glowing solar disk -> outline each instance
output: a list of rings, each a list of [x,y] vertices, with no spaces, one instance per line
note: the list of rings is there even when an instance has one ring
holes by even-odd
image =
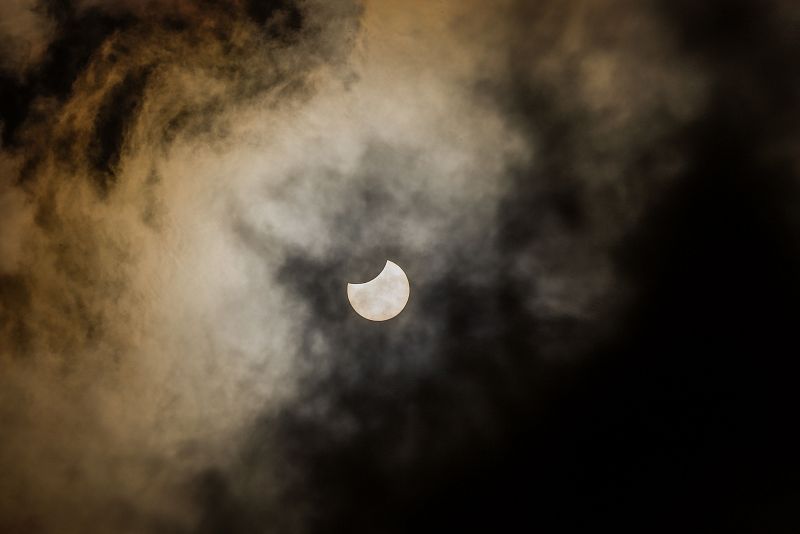
[[[348,283],[347,288],[348,299],[353,308],[360,316],[372,321],[384,321],[394,318],[403,310],[407,303],[410,295],[410,284],[405,272],[395,263],[387,260],[383,269],[377,277],[370,281],[359,284]]]

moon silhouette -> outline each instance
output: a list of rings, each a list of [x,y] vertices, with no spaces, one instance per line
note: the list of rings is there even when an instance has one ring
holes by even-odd
[[[410,295],[410,284],[405,272],[395,263],[387,260],[382,272],[371,281],[359,284],[348,283],[347,288],[348,299],[354,310],[361,316],[371,321],[384,321],[394,318],[403,310],[407,303]]]

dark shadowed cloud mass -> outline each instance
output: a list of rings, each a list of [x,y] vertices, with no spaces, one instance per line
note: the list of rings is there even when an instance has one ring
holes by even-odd
[[[0,533],[213,533],[588,532],[788,533],[800,530],[800,469],[793,430],[797,398],[797,304],[800,300],[799,10],[793,1],[474,0],[5,0],[0,7]],[[383,323],[365,322],[347,303],[345,284],[374,278],[388,258],[402,266],[411,281],[411,299],[399,317]]]

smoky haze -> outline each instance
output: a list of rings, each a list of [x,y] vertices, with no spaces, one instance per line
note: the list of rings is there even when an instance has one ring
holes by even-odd
[[[668,440],[696,431],[688,411],[712,411],[706,395],[748,404],[729,392],[749,373],[747,365],[732,365],[721,379],[702,370],[719,362],[711,351],[732,351],[714,320],[769,331],[749,315],[762,308],[784,318],[783,300],[759,300],[737,285],[741,300],[731,301],[718,280],[773,280],[773,296],[793,294],[796,179],[796,42],[790,28],[797,11],[787,2],[712,2],[705,9],[686,2],[580,1],[208,0],[13,0],[0,7],[0,447],[0,532],[231,533],[414,532],[475,526],[506,531],[520,518],[535,526],[586,527],[582,521],[615,524],[617,508],[629,505],[656,518],[672,505],[693,512],[705,485],[672,502],[663,494],[639,503],[639,487],[681,487],[671,473],[706,458],[678,440],[672,449],[647,432],[668,427]],[[345,287],[375,277],[388,258],[402,266],[411,281],[411,300],[396,320],[366,323],[349,308]],[[627,401],[648,406],[677,390],[688,391],[659,422],[643,421]],[[707,524],[728,525],[723,504],[753,495],[713,489]],[[749,191],[751,174],[766,177],[751,206],[722,186]],[[698,296],[709,318],[695,317],[678,297]],[[728,238],[755,249],[765,262],[749,264]],[[784,513],[782,487],[761,479],[775,495],[776,518]],[[630,450],[614,441],[630,424],[635,430]],[[648,531],[682,527],[679,513]],[[780,235],[779,254],[764,244],[766,235]],[[650,465],[662,445],[669,460]],[[685,356],[700,346],[712,347],[699,358]],[[729,237],[721,220],[733,221],[736,235]],[[709,447],[739,434],[722,432]],[[660,326],[686,316],[674,329]],[[672,265],[693,265],[692,275]]]

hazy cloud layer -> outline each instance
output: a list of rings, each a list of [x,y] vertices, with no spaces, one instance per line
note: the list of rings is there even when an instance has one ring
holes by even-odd
[[[674,31],[683,14],[658,2],[473,2],[182,0],[151,2],[124,0],[5,2],[0,13],[2,150],[0,154],[0,429],[0,530],[7,532],[340,532],[392,532],[427,480],[433,485],[471,451],[507,439],[516,410],[535,411],[556,376],[614,333],[638,290],[618,255],[651,209],[695,167],[684,135],[708,110],[722,74],[685,49],[692,35]],[[407,310],[388,324],[367,324],[349,310],[344,287],[375,276],[388,258],[404,267],[412,283]],[[386,491],[366,503],[360,488],[374,486]],[[789,146],[794,139],[776,131],[774,138]]]

